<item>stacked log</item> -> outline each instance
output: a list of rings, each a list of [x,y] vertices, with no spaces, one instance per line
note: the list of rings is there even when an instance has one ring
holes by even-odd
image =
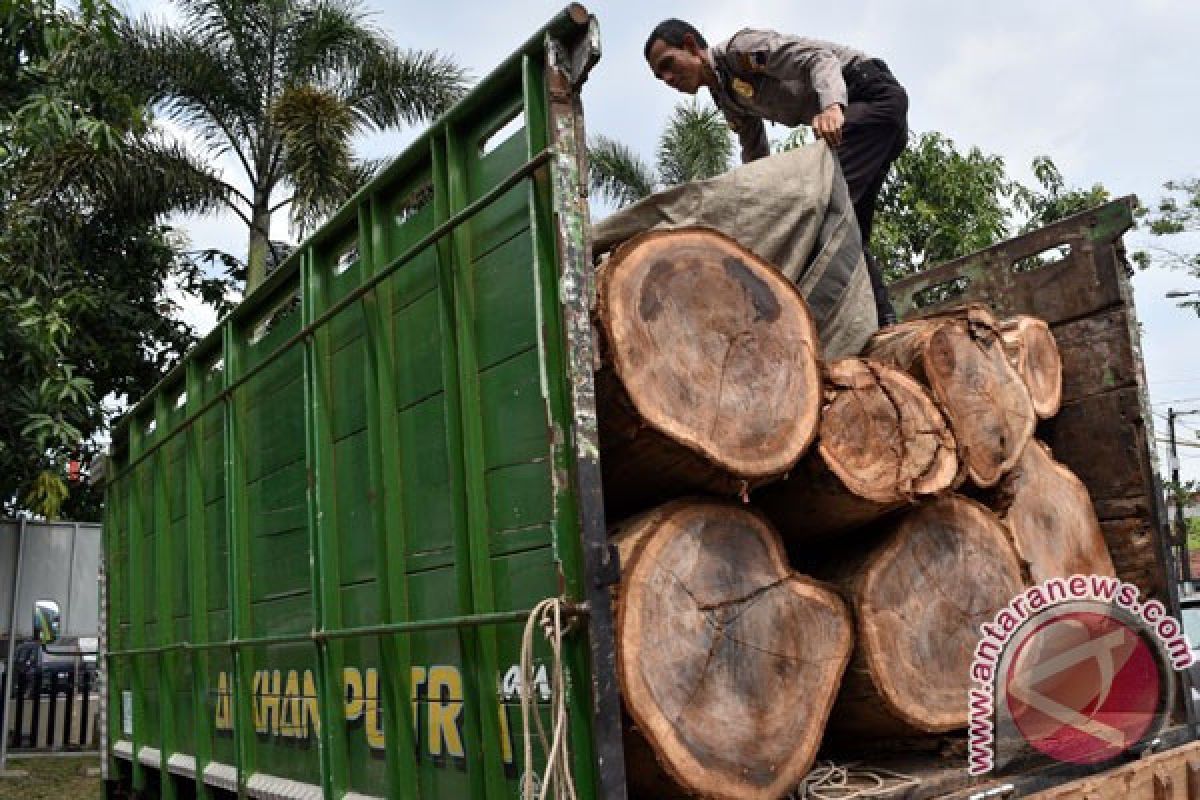
[[[680,500],[631,520],[614,535],[622,567],[616,614],[618,669],[626,707],[635,729],[626,739],[631,784],[639,796],[649,797],[778,798],[796,784],[811,767],[852,644],[850,614],[833,590],[790,571],[779,538],[764,519],[750,510],[711,500]]]
[[[790,543],[813,541],[861,528],[890,512],[926,497],[934,497],[954,487],[961,478],[955,440],[944,418],[925,390],[907,374],[878,362],[853,358],[835,361],[827,367],[825,401],[821,411],[817,444],[786,479],[767,487],[754,497],[756,504],[764,510]]]
[[[829,724],[836,738],[870,739],[947,732],[967,726],[969,666],[981,626],[1023,589],[1021,569],[1002,523],[982,504],[959,495],[949,495],[923,504],[889,525],[876,545],[865,551],[823,564],[818,574],[839,586],[854,615],[857,632],[856,647]]]
[[[1034,411],[1039,419],[1047,419],[1057,414],[1062,402],[1062,360],[1052,334],[1044,321],[1030,316],[1021,315],[1002,321],[999,325],[999,330],[1007,356],[1027,388]]]
[[[881,331],[869,342],[864,355],[903,369],[929,388],[947,418],[957,442],[959,455],[972,482],[979,487],[993,487],[1015,464],[1033,432],[1037,420],[1026,386],[1008,360],[995,318],[982,306],[972,306],[933,317],[905,322]]]
[[[737,497],[786,473],[808,448],[815,434],[821,397],[817,361],[818,335],[801,294],[785,276],[729,238],[707,228],[645,233],[621,246],[600,271],[596,314],[603,364],[596,377],[601,457],[606,505],[611,518],[696,490]]]
[[[1099,521],[1086,488],[1068,468],[1054,459],[1048,447],[1036,440],[1029,443],[1015,467],[988,498],[988,503],[1004,522],[1016,553],[1022,560],[1026,578],[1033,585],[1051,578],[1080,574],[1116,576],[1115,569],[1106,545]]]
[[[614,589],[617,669],[626,717],[626,767],[634,797],[778,798],[809,771],[819,746],[946,734],[966,727],[970,659],[983,624],[1031,582],[1074,573],[1114,574],[1086,489],[1033,435],[1038,418],[1053,416],[1061,399],[1062,365],[1048,328],[1030,317],[1000,322],[978,305],[896,325],[874,336],[863,355],[818,367],[818,337],[802,298],[785,276],[731,240],[708,229],[645,233],[617,250],[600,271],[595,321],[600,348],[595,384],[605,505],[620,558],[621,577]]]

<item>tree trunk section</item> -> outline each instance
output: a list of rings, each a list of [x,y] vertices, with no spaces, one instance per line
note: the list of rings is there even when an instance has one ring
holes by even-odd
[[[271,216],[267,206],[268,199],[258,197],[256,192],[252,214],[247,257],[247,275],[245,291],[246,296],[265,280],[269,241]]]
[[[960,475],[955,439],[941,413],[924,387],[900,370],[865,359],[851,358],[829,363],[826,377],[825,404],[821,412],[817,443],[785,480],[763,488],[754,498],[790,546],[856,529],[919,499],[936,495],[955,487]]]
[[[604,363],[597,375],[597,399],[604,486],[610,515],[615,517],[696,489],[737,496],[790,470],[815,436],[820,398],[817,333],[803,298],[786,276],[716,231],[698,228],[646,233],[621,246],[600,272],[597,311]]]
[[[685,498],[629,520],[614,535],[623,571],[616,604],[617,664],[624,704],[634,727],[626,736],[627,769],[635,797],[779,798],[810,769],[852,645],[850,614],[835,591],[789,570],[779,539],[764,518],[745,508],[714,500]]]
[[[1012,365],[1021,377],[1029,393],[1033,408],[1039,419],[1047,419],[1055,415],[1061,406],[1063,391],[1063,363],[1054,337],[1046,323],[1038,318],[1022,315],[1001,322],[999,328],[1006,352]]]
[[[901,323],[873,336],[864,355],[903,369],[929,388],[948,421],[957,441],[959,456],[971,481],[982,488],[994,486],[1016,462],[1032,434],[1037,420],[1025,385],[1008,360],[993,316],[982,306],[972,306],[938,316]]]
[[[1007,526],[1015,551],[1023,563],[1026,579],[1034,585],[1054,577],[1067,577],[1078,574],[1115,576],[1116,572],[1087,489],[1069,469],[1054,459],[1048,447],[1032,439],[1015,467],[989,496],[986,501]]]
[[[856,647],[829,724],[832,736],[840,743],[949,732],[967,726],[969,671],[981,624],[989,620],[1024,588],[1020,565],[1001,522],[984,506],[960,495],[947,495],[922,504],[886,526],[874,548],[827,562],[817,573],[832,580],[841,590],[855,616],[857,632]]]

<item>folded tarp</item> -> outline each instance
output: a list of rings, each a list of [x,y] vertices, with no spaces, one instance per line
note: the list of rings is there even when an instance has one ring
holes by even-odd
[[[821,142],[745,164],[715,178],[680,185],[654,194],[595,223],[593,230],[593,252],[599,256],[642,231],[704,226],[724,233],[776,267],[796,284],[807,300],[820,334],[825,359],[859,354],[878,325],[875,304],[852,205],[842,174],[830,149]]]

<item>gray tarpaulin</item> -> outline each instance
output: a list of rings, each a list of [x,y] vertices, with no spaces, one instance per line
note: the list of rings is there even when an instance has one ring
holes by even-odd
[[[788,276],[806,296],[820,335],[826,360],[859,353],[877,326],[876,309],[856,223],[845,182],[829,148],[821,142],[745,164],[715,178],[685,184],[657,193],[594,224],[592,245],[596,256],[610,251],[620,243],[643,231],[699,226],[710,227],[728,235]]]

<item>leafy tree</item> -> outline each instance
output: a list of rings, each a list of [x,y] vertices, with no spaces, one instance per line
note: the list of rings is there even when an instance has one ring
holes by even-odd
[[[248,228],[247,287],[254,288],[265,276],[272,213],[289,205],[293,227],[307,231],[354,192],[378,165],[354,158],[350,139],[360,131],[393,127],[433,117],[451,105],[464,92],[465,72],[454,61],[435,52],[399,49],[368,22],[355,0],[178,0],[186,21],[176,28],[144,20],[121,23],[120,71],[168,116],[198,134],[208,161],[233,153],[250,186],[248,195],[227,182],[223,202]]]
[[[1200,232],[1200,179],[1190,178],[1169,181],[1164,184],[1165,193],[1153,208],[1139,208],[1139,216],[1146,224],[1146,228],[1153,237],[1177,240]],[[1169,268],[1183,270],[1194,278],[1200,278],[1200,252],[1184,252],[1175,247],[1156,246],[1134,254],[1135,261],[1140,267],[1145,268],[1155,264]],[[1191,299],[1180,302],[1180,307],[1190,307],[1200,316],[1200,300]]]
[[[206,169],[157,137],[138,98],[116,89],[108,76],[83,67],[91,52],[112,44],[114,11],[107,4],[84,2],[78,14],[63,13],[49,0],[0,5],[0,45],[7,57],[0,65],[0,274],[0,419],[0,513],[28,512],[53,517],[63,511],[86,519],[98,512],[95,494],[66,484],[66,462],[98,447],[94,435],[104,427],[109,412],[104,408],[126,393],[144,391],[192,341],[191,331],[175,320],[164,290],[173,285],[218,297],[225,288],[178,255],[169,232],[157,220],[169,210],[205,211],[220,201],[219,185]]]
[[[713,107],[701,107],[693,100],[676,105],[659,140],[655,167],[651,167],[627,146],[603,136],[596,136],[589,147],[591,190],[599,197],[618,206],[628,205],[662,188],[718,175],[730,169],[733,150],[731,134],[720,112]]]
[[[1022,233],[1034,230],[1061,219],[1108,202],[1111,198],[1109,191],[1098,182],[1089,188],[1068,188],[1060,171],[1048,156],[1037,156],[1031,164],[1035,179],[1040,186],[1040,190],[1019,184],[1015,186],[1014,199],[1017,209],[1025,214],[1026,218],[1020,229]]]
[[[901,277],[986,247],[1004,238],[1010,232],[1010,209],[1006,202],[1015,187],[1000,156],[984,154],[977,146],[961,153],[952,140],[936,131],[914,136],[905,152],[896,160],[880,194],[875,219],[872,246],[889,279]]]

